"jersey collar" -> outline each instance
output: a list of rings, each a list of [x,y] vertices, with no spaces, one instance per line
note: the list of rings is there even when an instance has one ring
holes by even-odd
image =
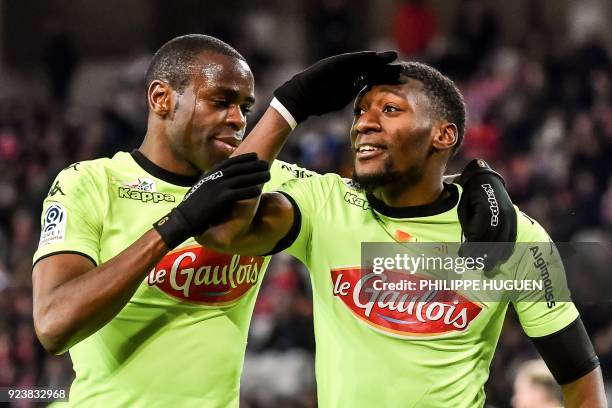
[[[132,157],[140,167],[153,176],[171,184],[187,187],[191,187],[198,181],[199,177],[195,176],[189,176],[177,174],[164,169],[158,166],[141,153],[139,150],[136,149],[131,152]]]
[[[459,197],[459,193],[457,187],[452,184],[444,184],[444,191],[449,193],[444,199],[438,200],[432,203],[418,206],[402,207],[390,207],[370,193],[367,193],[367,199],[373,209],[383,215],[392,218],[412,218],[432,216],[446,212],[452,209],[457,204]]]

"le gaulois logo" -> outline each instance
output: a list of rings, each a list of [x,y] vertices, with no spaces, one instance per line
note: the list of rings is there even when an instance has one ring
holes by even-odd
[[[222,306],[234,303],[257,284],[263,265],[264,257],[257,257],[222,254],[198,245],[194,245],[176,250],[166,255],[149,274],[145,281],[150,286],[155,286],[170,296],[189,302],[213,306]]]
[[[436,291],[418,290],[377,290],[374,281],[381,281],[381,275],[373,273],[362,272],[361,268],[344,268],[332,270],[331,274],[334,296],[338,296],[342,301],[356,316],[369,325],[378,330],[396,337],[423,337],[464,331],[482,310],[482,306],[467,299],[455,291],[443,290]],[[396,272],[387,271],[385,282],[415,281],[418,289],[418,283],[423,277]]]

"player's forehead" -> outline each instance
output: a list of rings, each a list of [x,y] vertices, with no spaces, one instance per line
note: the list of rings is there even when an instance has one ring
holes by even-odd
[[[431,107],[429,99],[425,91],[425,88],[422,82],[413,78],[402,76],[397,84],[382,84],[370,86],[363,89],[355,100],[355,107],[377,103],[382,103],[388,101],[402,101],[410,105],[412,109],[416,111],[422,108],[423,113]]]
[[[394,95],[400,98],[407,99],[412,93],[421,93],[423,90],[423,84],[419,81],[415,79],[403,76],[400,78],[398,83],[392,84],[382,84],[370,85],[363,88],[355,100],[356,103],[372,100],[383,95]]]
[[[246,61],[223,54],[211,52],[202,52],[195,58],[194,71],[192,77],[193,81],[197,88],[204,88],[204,90],[212,91],[226,89],[253,97],[254,89],[254,79],[251,70]]]

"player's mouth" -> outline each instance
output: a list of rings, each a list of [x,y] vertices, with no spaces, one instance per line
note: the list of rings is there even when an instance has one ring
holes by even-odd
[[[376,157],[382,154],[387,150],[385,146],[378,144],[363,143],[357,145],[355,149],[356,155],[356,160],[368,160]]]
[[[214,143],[221,149],[228,152],[228,156],[237,148],[240,143],[240,139],[233,136],[219,136],[214,138]]]

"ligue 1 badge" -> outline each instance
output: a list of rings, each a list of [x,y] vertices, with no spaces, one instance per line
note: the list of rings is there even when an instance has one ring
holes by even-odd
[[[51,243],[64,241],[65,237],[66,224],[67,214],[65,209],[60,203],[55,203],[50,205],[45,212],[43,226],[41,230],[41,234],[39,246],[46,245]]]

